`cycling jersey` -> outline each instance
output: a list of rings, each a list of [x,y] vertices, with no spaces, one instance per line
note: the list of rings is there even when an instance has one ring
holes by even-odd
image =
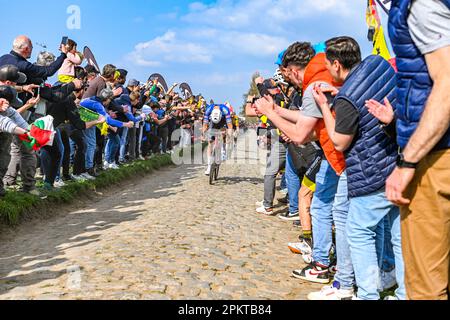
[[[223,105],[211,105],[207,107],[204,117],[203,123],[207,125],[209,125],[211,121],[210,120],[212,113],[215,108],[220,108],[220,110],[222,114],[222,119],[219,124],[212,124],[212,128],[217,129],[222,128],[232,123],[231,113],[229,108],[227,106]]]

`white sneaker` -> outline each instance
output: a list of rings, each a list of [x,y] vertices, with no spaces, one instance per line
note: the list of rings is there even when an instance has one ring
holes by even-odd
[[[290,243],[288,244],[288,248],[294,253],[304,255],[311,255],[312,251],[311,247],[305,242],[304,241],[302,242],[294,243]]]
[[[80,175],[81,177],[87,180],[95,180],[95,177],[92,176],[87,173],[84,173]]]
[[[400,299],[398,297],[394,296],[387,296],[382,300],[389,301],[400,301]]]
[[[309,265],[310,264],[313,262],[312,254],[306,254],[302,255],[302,258],[305,263]]]
[[[349,290],[340,289],[340,286],[338,282],[334,281],[332,285],[323,287],[320,292],[314,292],[309,294],[308,296],[308,300],[315,301],[324,300],[328,300],[332,301],[337,300],[352,300],[354,295],[354,290],[351,289]]]
[[[205,175],[208,176],[210,175],[212,166],[208,166],[206,172],[205,170]]]
[[[61,180],[55,180],[54,185],[55,188],[61,188],[67,185]]]
[[[119,168],[119,166],[117,164],[113,163],[111,164],[109,164],[109,168],[114,170],[118,170]]]
[[[274,214],[273,209],[269,208],[264,207],[266,206],[262,206],[256,209],[256,211],[257,213],[266,215],[271,216]]]
[[[78,175],[71,175],[71,178],[76,181],[81,182],[81,181],[85,181],[88,180],[84,177],[80,175],[76,176]]]
[[[137,158],[140,160],[144,161],[146,159],[141,155]]]
[[[104,161],[103,165],[103,169],[106,170],[109,168],[109,163],[106,161]]]
[[[396,271],[394,268],[392,271],[388,272],[381,271],[381,279],[382,291],[384,291],[392,288],[397,285],[396,276]]]

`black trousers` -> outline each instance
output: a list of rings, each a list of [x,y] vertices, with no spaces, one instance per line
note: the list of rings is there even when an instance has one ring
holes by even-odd
[[[97,147],[94,159],[94,166],[101,168],[103,167],[103,152],[104,154],[106,140],[104,136],[101,135],[100,129],[96,128],[96,139]]]
[[[78,176],[79,175],[86,172],[85,163],[85,156],[86,148],[84,140],[84,136],[83,131],[79,130],[74,130],[73,132],[72,130],[70,137],[75,144],[75,148],[73,164],[73,174]]]

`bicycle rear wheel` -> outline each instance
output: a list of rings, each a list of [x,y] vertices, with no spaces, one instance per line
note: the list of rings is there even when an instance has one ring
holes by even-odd
[[[220,167],[221,166],[217,165],[215,167],[214,180],[217,181],[218,179]]]
[[[216,164],[214,163],[211,168],[210,174],[209,177],[209,184],[212,185],[214,184],[215,176],[216,168]]]

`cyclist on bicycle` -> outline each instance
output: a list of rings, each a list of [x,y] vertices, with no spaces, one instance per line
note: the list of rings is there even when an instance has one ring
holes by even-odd
[[[205,175],[209,175],[211,171],[212,164],[215,159],[212,159],[212,153],[217,139],[222,137],[223,141],[222,146],[222,160],[226,161],[227,157],[226,148],[226,138],[232,136],[233,129],[230,109],[225,105],[218,105],[214,103],[207,107],[204,117],[202,135],[202,140],[205,141],[206,140],[205,136],[209,128],[208,141],[208,148],[207,152],[208,158],[208,166]]]

